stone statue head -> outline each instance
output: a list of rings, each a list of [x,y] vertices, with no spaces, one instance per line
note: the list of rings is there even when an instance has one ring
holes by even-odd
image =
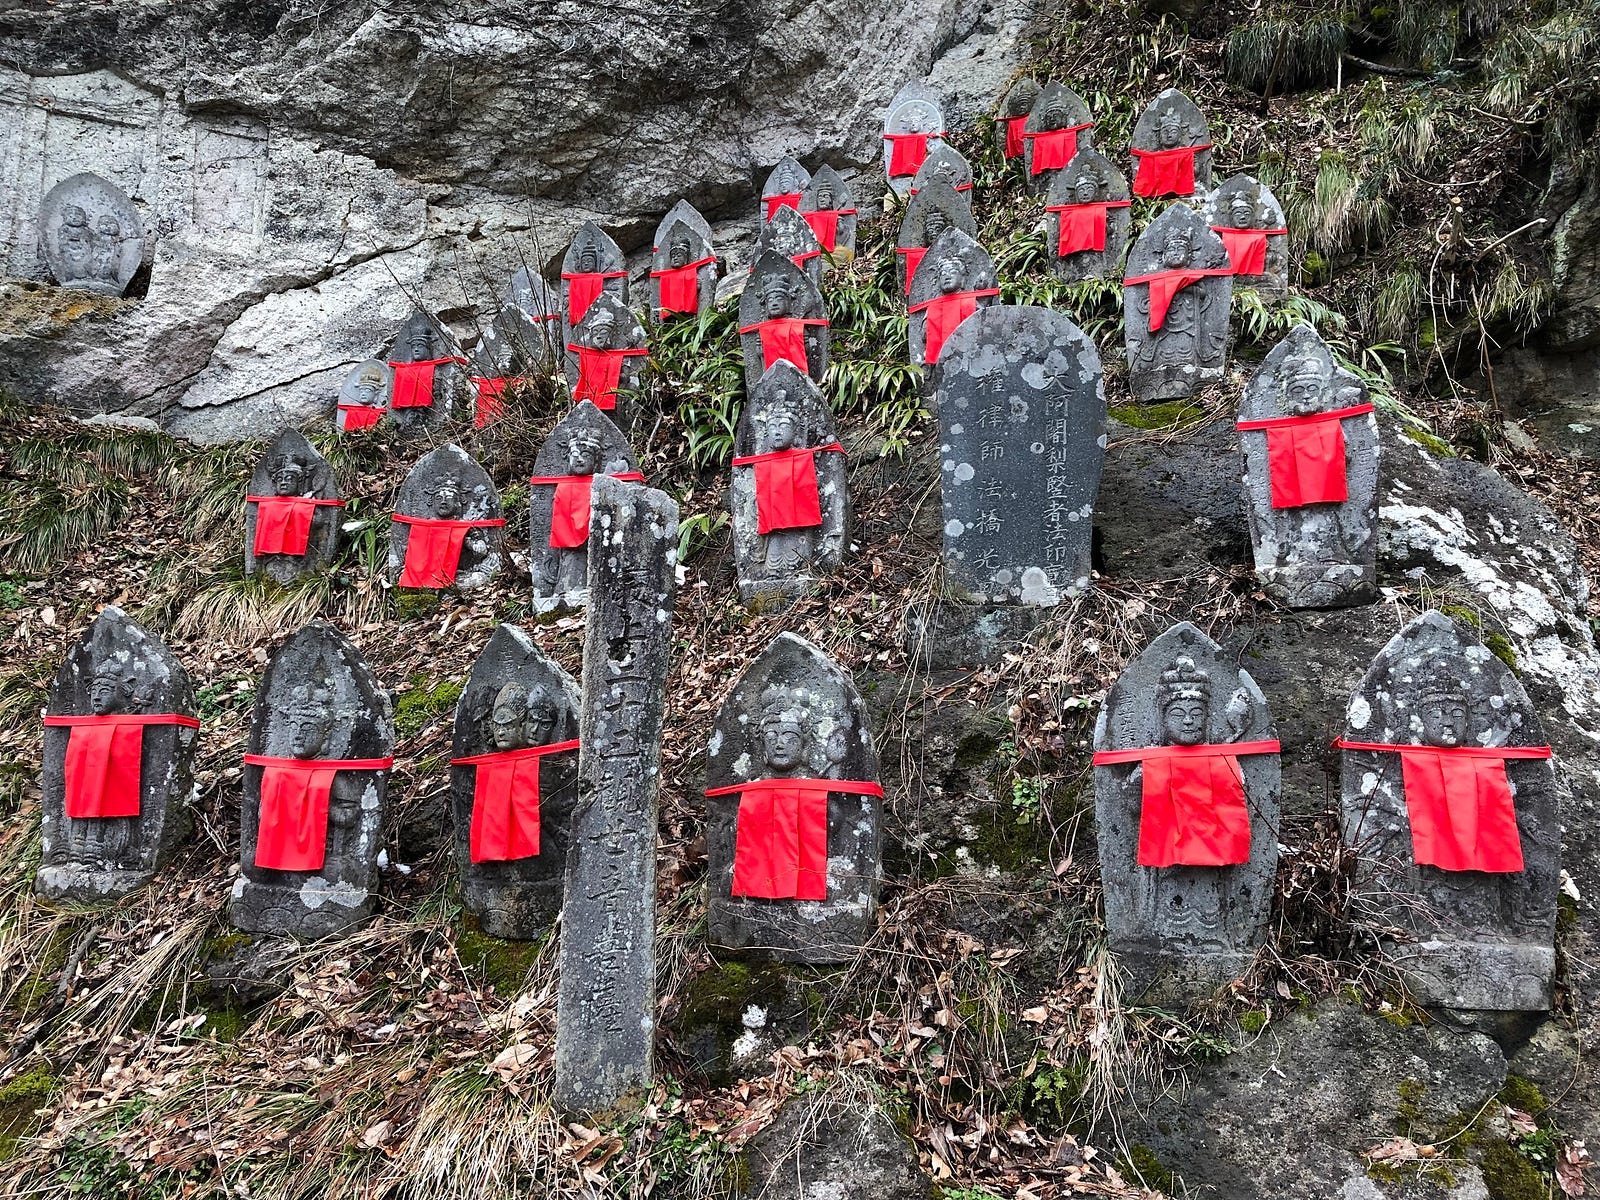
[[[407,335],[407,342],[413,361],[420,362],[427,361],[433,358],[433,332],[426,321],[419,320],[412,323]]]
[[[335,722],[333,689],[325,681],[313,681],[293,687],[285,707],[289,725],[290,755],[295,758],[310,759],[324,756]]]
[[[603,466],[604,442],[598,431],[580,428],[575,430],[567,444],[567,466],[569,474],[581,476],[598,474]]]
[[[964,279],[964,271],[962,261],[956,256],[947,256],[937,263],[939,290],[945,294],[951,294],[961,290]]]
[[[122,231],[120,222],[110,214],[104,214],[97,219],[96,230],[102,237],[112,241],[120,240]]]
[[[931,246],[950,226],[949,219],[942,209],[935,207],[930,207],[926,212],[924,220],[924,236],[927,244]]]
[[[765,314],[768,319],[783,318],[788,312],[790,304],[790,295],[788,282],[781,274],[774,272],[763,277],[761,287],[761,297]]]
[[[933,171],[933,179],[947,183],[953,188],[957,186],[959,172],[956,163],[947,158],[943,158],[935,163]]]
[[[1158,114],[1156,124],[1159,149],[1174,149],[1186,144],[1188,132],[1184,116],[1175,106],[1169,105],[1162,108]]]
[[[1231,228],[1241,229],[1254,228],[1256,220],[1255,203],[1244,190],[1238,190],[1231,194],[1227,202],[1227,219]]]
[[[1413,726],[1413,732],[1420,734],[1422,744],[1442,748],[1452,748],[1468,744],[1470,705],[1466,684],[1443,663],[1437,663],[1421,678],[1419,703],[1420,731]]]
[[[375,365],[361,370],[356,382],[356,390],[362,403],[368,406],[376,406],[385,384],[385,377],[383,371]]]
[[[940,116],[936,109],[930,104],[924,101],[915,101],[903,107],[900,111],[900,122],[904,127],[904,132],[930,134],[940,132]]]
[[[787,775],[805,767],[812,735],[812,716],[810,705],[801,693],[775,685],[766,689],[762,697],[762,714],[760,724],[764,763],[776,775]]]
[[[1098,173],[1092,170],[1086,170],[1077,177],[1072,186],[1072,198],[1077,203],[1093,203],[1101,198],[1102,183]]]
[[[601,307],[594,310],[588,326],[588,344],[592,349],[608,350],[614,348],[617,329],[616,315],[608,308]]]
[[[580,247],[577,260],[578,266],[578,273],[589,274],[597,273],[600,269],[599,254],[599,247],[590,240]]]
[[[1069,127],[1072,123],[1070,110],[1064,93],[1054,93],[1046,106],[1042,119],[1043,128],[1047,130],[1056,130]]]
[[[766,415],[765,428],[768,453],[791,449],[797,447],[802,431],[803,423],[795,401],[787,390],[776,392]]]
[[[108,659],[98,665],[90,682],[89,693],[90,707],[94,715],[105,715],[129,711],[135,696],[137,685],[137,677],[131,666]]]
[[[525,724],[527,712],[527,689],[518,682],[509,682],[501,687],[493,699],[490,716],[490,731],[493,744],[497,751],[507,751],[522,748],[525,744]]]
[[[1189,656],[1179,657],[1162,675],[1158,687],[1158,699],[1162,744],[1188,746],[1203,744],[1206,738],[1210,705],[1210,681]]]
[[[307,467],[294,454],[283,454],[271,465],[270,472],[276,494],[280,496],[298,496],[305,483]]]
[[[818,211],[831,211],[836,205],[834,190],[831,181],[825,179],[817,184],[814,194],[815,205]]]
[[[88,227],[88,217],[86,212],[81,206],[69,204],[63,207],[61,227],[63,231],[70,230],[81,230],[87,233]]]
[[[1315,356],[1291,357],[1284,362],[1283,402],[1286,413],[1295,416],[1309,415],[1318,411],[1324,385],[1321,363]]]
[[[465,509],[466,499],[462,492],[461,482],[454,475],[446,475],[435,483],[429,494],[429,505],[435,518],[448,520],[459,519]]]
[[[1162,244],[1162,266],[1167,269],[1178,269],[1188,264],[1190,257],[1190,233],[1187,227],[1180,224],[1173,227],[1167,234]]]
[[[675,269],[687,266],[690,261],[690,245],[687,236],[680,234],[672,238],[668,253],[668,266]]]
[[[778,190],[777,195],[788,195],[800,190],[800,185],[792,164],[786,160],[779,165],[777,182]]]

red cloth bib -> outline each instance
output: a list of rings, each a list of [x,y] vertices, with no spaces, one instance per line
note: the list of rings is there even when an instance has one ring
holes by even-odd
[[[561,278],[568,282],[568,294],[569,324],[575,325],[582,320],[603,289],[605,279],[626,278],[626,272],[610,272],[606,273],[582,273],[562,274]]]
[[[908,133],[904,134],[884,134],[883,139],[891,143],[891,157],[887,175],[892,178],[915,176],[928,155],[928,139],[933,138],[944,138],[944,133]]]
[[[503,400],[504,392],[509,384],[520,381],[520,377],[501,377],[495,378],[471,377],[476,389],[476,403],[474,419],[474,428],[482,428],[501,417],[504,411]]]
[[[1037,176],[1045,171],[1064,168],[1077,152],[1077,133],[1093,127],[1094,122],[1050,131],[1024,132],[1023,138],[1033,142],[1033,153],[1030,165],[1030,175]]]
[[[734,868],[731,895],[771,899],[826,900],[828,847],[827,804],[829,794],[835,792],[883,797],[882,787],[874,783],[820,779],[775,778],[707,790],[707,797],[740,794],[736,823]]]
[[[393,757],[362,760],[299,759],[245,754],[244,763],[263,767],[260,785],[260,804],[255,867],[288,871],[319,871],[325,863],[330,789],[339,770],[386,770],[393,766]]]
[[[1266,436],[1272,507],[1278,509],[1321,503],[1342,503],[1347,499],[1346,450],[1341,419],[1373,412],[1375,406],[1367,404],[1307,415],[1236,422],[1240,431],[1264,431]]]
[[[857,209],[840,209],[836,210],[816,210],[802,213],[825,252],[831,253],[835,252],[839,218],[844,215],[856,215]]]
[[[269,554],[306,555],[315,507],[319,506],[344,507],[344,501],[294,496],[247,496],[246,501],[257,504],[256,523],[252,551],[256,555]]]
[[[1028,114],[1003,119],[1006,127],[1003,157],[1008,160],[1023,157],[1025,146],[1024,137]]]
[[[592,485],[593,476],[587,475],[531,477],[529,483],[535,485],[554,485],[551,527],[548,545],[557,548],[575,548],[586,543],[590,526]],[[610,476],[623,481],[644,482],[644,476],[636,472],[625,472]]]
[[[1163,327],[1172,300],[1179,290],[1206,277],[1219,276],[1228,276],[1234,273],[1229,269],[1184,270],[1166,271],[1144,276],[1124,278],[1124,286],[1143,283],[1149,285],[1149,304],[1150,332],[1158,331]]]
[[[557,743],[452,759],[451,764],[475,766],[474,795],[469,841],[471,862],[510,861],[536,856],[540,853],[540,760],[544,755],[578,749],[577,739]]]
[[[1212,144],[1206,144],[1155,151],[1132,149],[1131,154],[1139,160],[1133,190],[1136,195],[1149,198],[1165,195],[1191,196],[1195,190],[1195,156],[1199,150],[1212,149]]]
[[[827,321],[820,319],[779,318],[740,328],[740,334],[758,333],[761,342],[764,369],[770,369],[773,364],[781,360],[790,362],[803,372],[809,372],[804,332],[806,326],[827,326]]]
[[[394,380],[390,403],[391,408],[431,407],[434,399],[433,392],[436,366],[447,363],[466,363],[464,359],[453,357],[416,362],[392,362],[388,364],[393,371]]]
[[[1401,758],[1402,780],[1416,863],[1451,871],[1520,872],[1525,868],[1505,761],[1509,759],[1543,759],[1551,757],[1551,747],[1462,747],[1446,748],[1347,741],[1341,738],[1334,743],[1342,749],[1399,753]]]
[[[905,257],[905,277],[904,284],[905,294],[909,297],[913,278],[922,260],[928,251],[928,247],[896,247],[896,253]]]
[[[766,208],[766,220],[770,221],[780,208],[789,207],[797,209],[804,193],[794,192],[764,197]]]
[[[911,307],[910,312],[925,312],[925,345],[923,365],[937,363],[946,339],[968,317],[977,310],[977,298],[999,295],[999,289],[982,289],[941,295]]]
[[[1108,201],[1056,206],[1050,206],[1046,211],[1058,213],[1058,237],[1057,256],[1062,257],[1087,250],[1104,251],[1107,233],[1108,213],[1111,208],[1130,207],[1132,201]]]
[[[610,411],[615,409],[623,361],[627,357],[648,355],[647,349],[602,349],[571,344],[567,348],[577,353],[579,358],[579,374],[573,390],[574,403],[588,399],[599,409]]]
[[[1265,273],[1265,264],[1268,236],[1287,234],[1287,229],[1240,229],[1212,226],[1213,231],[1221,237],[1227,250],[1234,275],[1261,275]]]
[[[158,714],[48,715],[42,720],[45,726],[70,728],[64,762],[65,816],[75,819],[102,817],[139,817],[143,728],[147,725],[177,725],[198,729],[200,720],[182,714]]]
[[[822,452],[843,452],[842,446],[836,442],[821,446],[795,449],[733,458],[732,466],[752,466],[755,478],[758,521],[758,534],[764,535],[777,530],[815,527],[823,523],[815,460],[815,454]]]
[[[1248,862],[1250,855],[1250,826],[1238,756],[1279,753],[1279,741],[1264,741],[1188,746],[1167,746],[1095,752],[1092,763],[1097,766],[1138,762],[1142,764],[1140,829],[1137,861],[1142,867],[1222,866]]]
[[[375,426],[385,415],[385,409],[366,405],[340,404],[336,408],[345,414],[343,432]]]
[[[505,520],[451,520],[420,518],[396,513],[392,519],[411,526],[403,568],[397,586],[407,588],[441,588],[453,585],[466,532],[469,528],[505,526]]]
[[[706,257],[679,267],[650,272],[652,277],[658,280],[659,305],[658,312],[661,317],[674,313],[696,314],[699,310],[699,286],[698,271],[704,266],[714,262],[715,257]]]

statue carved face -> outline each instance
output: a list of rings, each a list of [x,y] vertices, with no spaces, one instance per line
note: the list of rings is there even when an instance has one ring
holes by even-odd
[[[272,478],[276,494],[280,496],[294,496],[300,493],[307,473],[304,465],[291,455],[286,455],[278,459],[272,470]]]
[[[1227,208],[1230,227],[1240,229],[1254,228],[1255,223],[1255,206],[1249,196],[1242,191],[1236,191],[1229,198]]]
[[[1422,724],[1422,740],[1425,745],[1442,748],[1452,748],[1467,744],[1469,729],[1469,712],[1465,697],[1458,693],[1440,690],[1424,696],[1420,709]]]
[[[97,222],[96,229],[101,236],[113,242],[120,240],[121,236],[121,224],[112,216],[108,214],[100,217]]]
[[[1303,360],[1295,364],[1283,386],[1284,408],[1290,415],[1304,416],[1318,411],[1323,388],[1323,379],[1314,362]]]
[[[1162,264],[1167,269],[1176,269],[1187,265],[1190,255],[1190,241],[1187,229],[1179,227],[1169,233],[1163,243],[1162,250]]]
[[[690,247],[687,238],[679,237],[673,239],[669,249],[668,258],[668,263],[670,267],[675,269],[687,266],[690,261]]]
[[[1073,197],[1076,203],[1092,203],[1100,198],[1100,183],[1098,177],[1090,172],[1079,176],[1073,187]]]
[[[290,755],[295,758],[308,759],[321,757],[328,744],[334,723],[333,714],[326,701],[326,694],[318,691],[309,699],[298,699],[290,713]]]
[[[831,211],[835,206],[835,198],[832,183],[824,181],[818,185],[815,191],[815,203],[818,211]]]
[[[490,724],[491,736],[495,749],[499,751],[508,751],[523,748],[526,744],[524,726],[527,713],[527,691],[522,685],[512,682],[504,685],[495,696],[492,707]]]
[[[900,111],[899,123],[907,133],[924,133],[929,134],[939,132],[939,121],[937,112],[926,102],[918,101],[905,106]]]
[[[431,331],[425,323],[418,321],[409,329],[407,336],[407,345],[412,356],[411,361],[418,362],[428,361],[432,358],[433,340]]]
[[[382,372],[376,368],[369,368],[360,373],[356,386],[359,402],[368,406],[377,406],[384,384],[384,377]]]
[[[799,418],[785,395],[770,412],[767,422],[767,438],[771,452],[791,449],[796,446],[800,428]]]
[[[555,740],[559,716],[557,705],[542,686],[535,685],[528,693],[526,722],[524,726],[528,745],[535,746],[547,745]]]
[[[962,289],[964,272],[961,261],[954,257],[947,257],[938,262],[938,281],[941,292],[945,294],[954,293]]]
[[[458,519],[464,510],[465,504],[460,484],[456,479],[447,477],[437,484],[430,497],[433,514],[437,519]]]
[[[1183,115],[1174,107],[1166,107],[1158,114],[1157,129],[1159,149],[1173,149],[1185,144],[1187,130]]]
[[[773,275],[764,280],[762,292],[763,309],[767,319],[777,319],[785,316],[789,308],[789,294],[786,281],[780,276]]]
[[[1190,695],[1179,695],[1168,699],[1162,711],[1162,731],[1164,744],[1186,746],[1202,744],[1205,738],[1209,705],[1204,697]]]
[[[603,450],[600,438],[580,432],[572,437],[567,446],[567,459],[568,475],[593,475],[599,473],[602,465]]]
[[[127,711],[135,691],[135,676],[115,663],[105,663],[97,670],[90,684],[89,695],[91,710],[97,716]]]
[[[64,261],[64,272],[68,278],[78,278],[85,272],[92,249],[93,237],[85,210],[78,205],[66,205],[62,211],[62,221],[56,233],[57,250]]]
[[[580,248],[578,259],[578,273],[591,274],[596,273],[600,270],[598,247],[592,244],[587,244]]]
[[[762,741],[764,758],[768,768],[777,773],[788,773],[800,767],[805,761],[807,737],[799,722],[788,715],[769,717],[762,725]]]
[[[930,246],[951,226],[945,213],[940,208],[929,208],[924,219],[924,235],[926,243]]]
[[[595,309],[589,325],[588,343],[592,348],[607,350],[614,348],[616,335],[616,317],[611,310],[605,308]]]
[[[1043,127],[1048,130],[1057,130],[1065,128],[1072,124],[1071,116],[1064,97],[1057,95],[1049,102],[1043,115]]]

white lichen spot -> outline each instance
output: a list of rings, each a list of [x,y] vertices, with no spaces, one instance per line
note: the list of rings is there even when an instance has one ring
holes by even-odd
[[[1365,729],[1371,719],[1372,713],[1370,704],[1364,696],[1356,695],[1351,699],[1347,712],[1347,721],[1350,728],[1354,730],[1360,730]]]
[[[945,535],[954,538],[961,537],[965,530],[965,524],[958,518],[951,518],[946,524],[944,528]]]
[[[966,482],[971,480],[975,476],[975,471],[973,467],[970,463],[963,462],[956,465],[954,469],[954,477],[959,482]]]

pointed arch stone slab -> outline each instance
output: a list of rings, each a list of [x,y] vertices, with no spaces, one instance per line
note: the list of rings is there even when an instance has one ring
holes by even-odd
[[[417,309],[402,323],[386,354],[391,372],[387,416],[400,431],[410,433],[438,430],[449,424],[455,414],[466,406],[470,387],[466,369],[457,362],[440,362],[434,369],[431,405],[394,407],[392,364],[418,362],[463,357],[455,340],[435,316]]]
[[[1279,230],[1287,228],[1285,213],[1271,190],[1253,176],[1238,174],[1226,180],[1206,198],[1202,210],[1211,228]],[[1265,296],[1280,297],[1288,293],[1289,247],[1287,233],[1267,233],[1265,271],[1259,275],[1237,275],[1237,286],[1253,287]]]
[[[749,329],[767,319],[791,318],[827,322],[827,310],[820,291],[808,275],[783,254],[768,250],[756,259],[749,279],[739,301],[739,328]],[[830,337],[828,325],[806,325],[803,333],[807,362],[807,374],[820,386],[825,378],[829,360]],[[766,369],[760,334],[753,331],[740,334],[747,391],[753,389]]]
[[[431,519],[464,520],[501,520],[504,516],[498,491],[484,468],[459,446],[449,442],[419,459],[402,483],[396,505],[396,514]],[[504,527],[494,526],[467,529],[463,542],[453,589],[465,591],[480,587],[498,573],[503,561]],[[389,544],[388,567],[390,581],[397,584],[405,563],[412,527],[403,521],[391,521]]]
[[[249,485],[249,495],[305,497],[328,500],[339,500],[338,483],[331,465],[298,430],[286,426],[266,447],[254,468]],[[308,545],[304,555],[276,554],[255,555],[254,550],[259,503],[245,503],[244,571],[247,576],[262,573],[283,585],[327,569],[337,551],[343,509],[321,505],[313,508]]]
[[[998,281],[994,264],[987,252],[976,240],[958,229],[947,230],[928,250],[911,280],[907,303],[911,310],[942,295],[998,288]],[[924,364],[927,333],[927,319],[925,311],[910,311],[908,319],[908,350],[910,363],[923,365],[929,382],[936,382],[936,364]],[[999,296],[980,296],[975,301],[978,311],[999,304]]]
[[[708,223],[691,207],[681,200],[658,229],[653,244],[649,293],[650,315],[658,321],[670,319],[672,315],[661,311],[661,283],[655,273],[681,267],[707,259],[696,271],[698,312],[704,312],[715,304],[718,276],[718,265]]]
[[[577,391],[581,364],[577,346],[644,351],[648,351],[648,335],[637,314],[623,301],[607,290],[596,298],[582,320],[574,327],[565,351],[564,368],[570,391]],[[621,360],[615,397],[615,408],[608,410],[621,428],[632,430],[637,420],[641,382],[648,359],[648,354],[629,354]]]
[[[1093,117],[1087,105],[1075,90],[1056,80],[1045,84],[1031,107],[1025,130],[1029,133],[1043,133],[1082,125],[1087,127],[1080,130],[1076,137],[1076,153],[1093,150]],[[1035,194],[1047,193],[1060,170],[1046,169],[1034,174],[1034,141],[1030,138],[1025,145],[1023,161],[1029,188]]]
[[[572,344],[575,324],[571,299],[571,283],[565,276],[581,273],[598,273],[614,277],[604,279],[601,284],[601,292],[614,296],[626,308],[630,297],[630,286],[625,257],[617,243],[594,220],[586,220],[577,231],[563,256],[559,292],[562,337],[561,346]]]
[[[1185,146],[1208,146],[1213,141],[1209,123],[1202,110],[1181,89],[1167,88],[1158,94],[1137,118],[1131,138],[1131,147],[1138,150],[1157,151]],[[1214,151],[1207,147],[1194,155],[1195,195],[1203,195],[1211,189]],[[1136,178],[1139,162],[1137,156],[1130,155],[1130,169]]]
[[[1130,370],[1130,388],[1137,399],[1144,402],[1186,398],[1205,384],[1223,378],[1230,332],[1231,274],[1207,275],[1177,291],[1171,300],[1162,329],[1150,330],[1150,284],[1128,284],[1124,289],[1125,337]],[[1227,271],[1230,265],[1225,245],[1195,209],[1180,201],[1172,203],[1139,235],[1129,254],[1124,278],[1133,279],[1168,271]]]
[[[551,478],[577,474],[621,475],[639,472],[638,461],[624,434],[606,414],[586,400],[579,403],[555,426],[535,457],[533,476]],[[581,608],[588,602],[588,546],[566,548],[550,546],[555,485],[535,484],[530,488],[529,509],[530,564],[536,608],[540,613]]]
[[[771,219],[768,210],[769,202],[778,198],[801,195],[810,184],[812,175],[793,155],[784,155],[767,175],[762,188],[758,211],[758,221],[763,223]]]
[[[381,417],[387,415],[393,383],[393,371],[386,361],[371,359],[355,365],[348,371],[341,384],[335,412],[335,427],[341,433],[357,433],[359,429],[350,429],[347,408],[371,409],[377,411]]]
[[[845,262],[853,260],[856,253],[858,221],[857,204],[853,187],[842,175],[831,166],[824,164],[813,175],[802,197],[800,207],[802,213],[813,213],[821,211],[837,212],[834,245],[831,255],[832,261]]]
[[[767,252],[774,252],[796,262],[815,286],[820,289],[823,263],[823,250],[820,242],[806,220],[797,209],[785,206],[777,211],[771,219],[760,224],[751,260],[756,262]]]
[[[1131,222],[1131,207],[1114,207],[1106,210],[1105,248],[1101,251],[1085,250],[1062,256],[1056,253],[1060,243],[1060,213],[1047,210],[1047,233],[1051,267],[1056,276],[1070,283],[1093,278],[1120,278],[1121,265],[1128,248]],[[1106,157],[1091,147],[1079,150],[1063,169],[1051,173],[1046,202],[1048,207],[1085,203],[1130,201],[1129,186],[1121,171]]]
[[[957,229],[976,240],[977,225],[966,193],[957,192],[945,181],[935,181],[907,200],[897,238],[896,271],[901,295],[907,292],[907,257],[903,250],[925,250],[949,229]]]

